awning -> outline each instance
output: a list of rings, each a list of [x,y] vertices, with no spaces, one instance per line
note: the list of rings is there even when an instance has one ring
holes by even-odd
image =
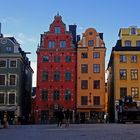
[[[14,111],[18,108],[16,106],[0,106],[0,111]]]

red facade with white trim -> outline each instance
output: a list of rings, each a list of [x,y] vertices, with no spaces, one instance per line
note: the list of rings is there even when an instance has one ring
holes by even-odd
[[[55,111],[59,108],[63,108],[64,110],[68,108],[72,111],[75,110],[76,85],[76,46],[72,44],[72,34],[68,31],[66,31],[66,26],[63,22],[61,16],[58,15],[54,17],[54,20],[50,27],[49,31],[41,35],[41,39],[40,44],[37,50],[37,80],[36,99],[36,103],[34,113],[35,111],[35,119],[36,123],[47,123],[51,121],[54,117]]]

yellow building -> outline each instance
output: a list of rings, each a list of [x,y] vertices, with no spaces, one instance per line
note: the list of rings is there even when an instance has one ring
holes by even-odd
[[[119,34],[119,39],[116,44],[116,46],[112,48],[112,50],[110,60],[108,66],[108,73],[109,71],[108,80],[108,93],[110,98],[109,99],[109,112],[111,121],[116,121],[117,117],[117,114],[116,107],[118,104],[119,99],[125,96],[132,96],[134,100],[136,100],[138,104],[140,104],[139,100],[140,100],[139,90],[140,86],[140,81],[139,77],[140,73],[140,28],[137,28],[136,26],[132,26],[128,28],[121,28]]]
[[[106,50],[105,45],[103,39],[103,33],[97,33],[97,31],[96,30],[92,28],[88,28],[83,34],[82,38],[79,42],[78,44],[77,55],[77,111],[79,115],[81,122],[90,121],[95,121],[101,119],[104,113],[105,109],[105,54]]]

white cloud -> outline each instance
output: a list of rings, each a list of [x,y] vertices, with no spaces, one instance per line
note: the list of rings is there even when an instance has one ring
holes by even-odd
[[[18,33],[16,36],[17,41],[21,44],[24,45],[31,43],[37,43],[37,41],[34,37],[25,35],[24,33]]]
[[[84,28],[83,27],[79,27],[79,30],[83,30]]]
[[[37,41],[34,37],[28,36],[22,33],[17,33],[16,35],[6,34],[4,34],[4,37],[13,37],[14,36],[18,42],[19,44],[24,45],[28,45],[30,43],[36,43],[37,45]]]
[[[18,19],[14,17],[8,17],[6,18],[2,18],[1,22],[2,20],[2,23],[18,23],[22,20],[20,19]]]
[[[4,34],[4,37],[12,37],[14,35],[8,34]]]
[[[37,71],[37,62],[34,61],[33,63],[31,60],[31,66],[34,72],[32,82],[32,86],[35,87],[36,87],[36,83]]]

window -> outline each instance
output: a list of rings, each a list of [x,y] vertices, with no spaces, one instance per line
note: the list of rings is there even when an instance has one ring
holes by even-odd
[[[42,74],[42,80],[48,80],[48,71],[43,71]]]
[[[93,64],[93,72],[96,73],[100,73],[100,64]]]
[[[9,85],[14,86],[16,85],[17,79],[16,75],[14,74],[10,74],[9,77]]]
[[[88,42],[88,46],[93,46],[94,45],[94,41],[93,40],[89,40]]]
[[[65,100],[71,100],[71,91],[70,90],[66,90],[65,93]]]
[[[0,60],[0,68],[5,68],[6,66],[6,60]]]
[[[120,69],[120,79],[123,80],[127,79],[127,70],[125,69]]]
[[[72,77],[71,74],[71,72],[70,71],[66,71],[65,74],[65,79],[66,81],[70,81]]]
[[[88,103],[88,97],[86,96],[81,96],[81,105],[87,105]]]
[[[81,53],[81,58],[88,58],[88,53]]]
[[[96,105],[99,106],[100,104],[100,96],[94,96],[93,99],[94,102],[93,103],[96,107]]]
[[[86,80],[81,80],[81,89],[88,89],[88,81]]]
[[[54,74],[54,81],[60,81],[60,72],[59,71],[55,71]]]
[[[120,98],[122,98],[126,96],[127,96],[127,88],[123,87],[121,88],[120,89]]]
[[[60,62],[60,56],[55,56],[54,58],[54,62]]]
[[[14,92],[10,92],[9,94],[8,92],[8,103],[11,104],[15,104],[16,102],[16,94]]]
[[[89,35],[93,35],[93,32],[89,32]]]
[[[136,41],[136,46],[139,47],[140,47],[140,41]]]
[[[65,62],[71,62],[71,56],[66,56],[65,58]]]
[[[41,90],[41,100],[45,100],[44,101],[48,100],[48,90]]]
[[[53,94],[53,99],[55,100],[59,100],[59,91],[57,90],[55,90]]]
[[[60,48],[66,48],[66,41],[60,41]]]
[[[120,62],[125,63],[127,60],[126,55],[120,55]]]
[[[132,27],[134,28],[131,28],[131,35],[137,34],[136,33],[136,28]]]
[[[131,45],[131,41],[127,40],[125,42],[125,46],[128,47],[132,46]]]
[[[15,60],[10,60],[10,68],[16,68],[17,66],[17,61]]]
[[[55,27],[55,33],[58,34],[60,33],[60,27]]]
[[[137,87],[132,87],[131,90],[131,96],[134,98],[139,98],[139,88]]]
[[[8,47],[10,46],[6,47],[6,51],[9,52],[13,51],[12,50],[12,47]]]
[[[5,104],[5,94],[2,92],[0,92],[0,104]]]
[[[6,75],[2,74],[0,76],[0,86],[6,85]]]
[[[55,42],[53,41],[49,41],[49,45],[48,43],[49,48],[54,48],[55,46]]]
[[[138,70],[136,69],[131,69],[131,80],[137,80],[138,78]]]
[[[49,62],[49,56],[45,55],[43,57],[43,62]]]
[[[86,64],[81,64],[81,73],[88,73],[88,65]]]
[[[93,58],[100,58],[100,53],[98,52],[94,52],[93,54]]]
[[[94,80],[93,84],[94,82],[94,89],[100,89],[100,80]]]
[[[137,62],[137,55],[132,55],[131,58],[131,62],[133,63]]]
[[[1,41],[2,44],[6,44],[7,43],[7,39],[5,38],[4,37]]]

